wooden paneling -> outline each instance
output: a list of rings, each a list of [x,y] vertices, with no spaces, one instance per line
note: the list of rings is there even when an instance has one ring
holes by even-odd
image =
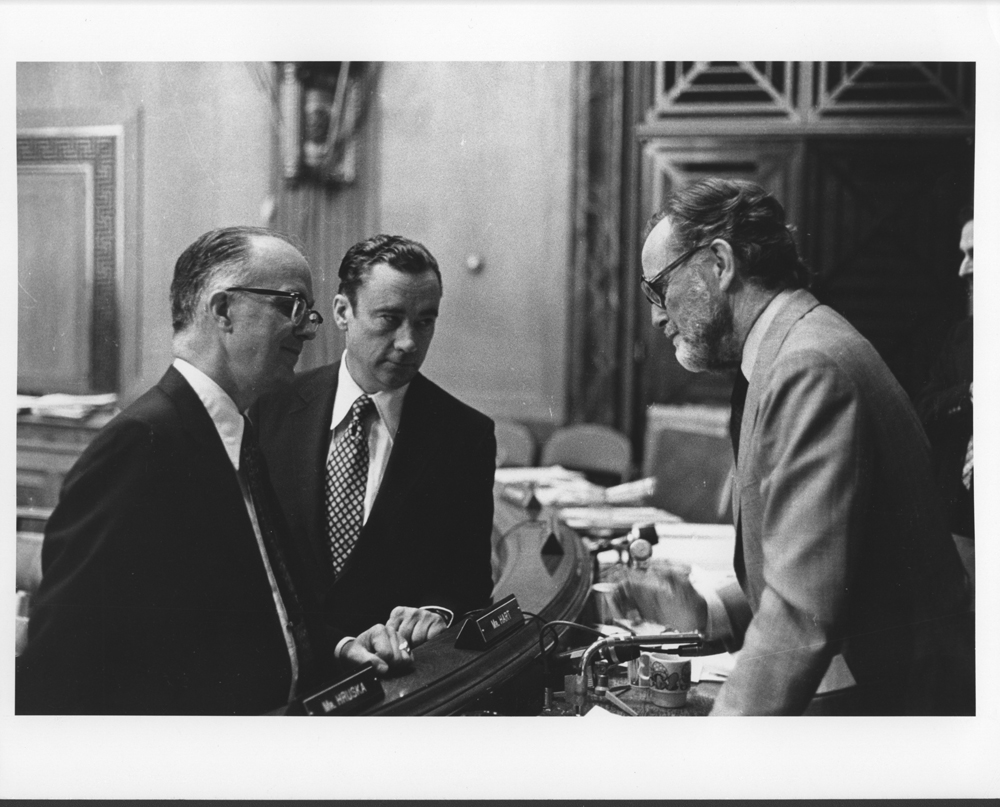
[[[782,202],[791,222],[796,222],[801,216],[801,181],[804,145],[801,141],[786,139],[758,139],[704,136],[695,138],[658,138],[645,145],[644,156],[643,219],[659,210],[668,194],[679,187],[708,176],[750,180],[761,184]],[[638,338],[644,342],[644,359],[641,393],[644,403],[728,402],[732,378],[727,375],[688,372],[677,362],[673,347],[650,323],[650,306],[640,294],[637,303],[637,318],[641,324]]]
[[[28,164],[18,166],[18,324],[18,389],[25,392],[44,392],[57,391],[83,393],[91,391],[91,331],[93,275],[93,169],[89,163],[68,163],[60,165]]]
[[[807,195],[805,257],[819,276],[814,290],[820,300],[840,311],[878,349],[905,386],[906,344],[938,321],[960,317],[964,291],[957,277],[959,224],[955,213],[972,198],[973,148],[969,139],[951,138],[823,139],[809,143],[805,187]]]
[[[632,128],[643,146],[640,202],[630,224],[636,234],[672,188],[707,175],[752,179],[771,191],[784,205],[804,259],[820,275],[814,290],[820,299],[840,311],[875,345],[904,386],[930,345],[926,337],[936,322],[954,316],[962,301],[957,271],[958,210],[972,199],[975,65],[971,63],[664,62],[634,67],[648,76],[642,120]],[[648,403],[728,403],[731,381],[728,377],[689,373],[677,364],[672,348],[649,325],[649,305],[639,293],[633,294],[637,334],[634,382],[635,443],[641,443],[643,412]]]
[[[32,129],[19,130],[17,139],[19,240],[19,390],[26,392],[118,392],[120,357],[119,321],[122,290],[123,217],[122,200],[122,128],[109,126]]]

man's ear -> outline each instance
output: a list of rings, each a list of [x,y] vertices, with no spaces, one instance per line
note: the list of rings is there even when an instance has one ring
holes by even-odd
[[[712,241],[710,246],[714,259],[712,270],[722,291],[729,291],[736,277],[736,258],[731,245],[725,239],[717,238]]]
[[[343,331],[347,330],[350,318],[353,318],[353,309],[349,299],[343,294],[339,293],[335,295],[333,302],[333,314],[334,320],[338,328]]]
[[[219,290],[213,293],[209,298],[207,305],[209,314],[216,326],[225,331],[232,331],[233,325],[231,316],[230,295],[227,291]]]

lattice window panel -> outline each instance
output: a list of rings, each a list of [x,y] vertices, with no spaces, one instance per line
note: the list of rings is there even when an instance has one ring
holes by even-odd
[[[902,62],[818,62],[814,68],[812,104],[815,112],[820,117],[846,116],[867,118],[871,117],[904,116],[943,118],[971,118],[974,113],[974,65],[970,63],[944,62],[936,63]]]
[[[881,119],[905,119],[972,122],[974,118],[974,63],[955,62],[690,62],[655,62],[655,89],[654,116],[661,118],[682,118],[743,117],[802,124]]]
[[[662,115],[690,115],[699,116],[725,114],[733,114],[798,118],[797,102],[799,65],[794,62],[766,62],[706,61],[702,62],[656,62],[657,112]]]

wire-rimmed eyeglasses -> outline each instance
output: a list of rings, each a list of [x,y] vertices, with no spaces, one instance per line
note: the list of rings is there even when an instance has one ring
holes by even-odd
[[[711,245],[711,243],[705,243],[694,247],[669,264],[652,278],[648,280],[644,278],[640,278],[640,286],[648,301],[661,309],[665,308],[665,300],[666,282],[668,275],[675,270],[697,252]]]
[[[314,331],[324,321],[322,316],[315,310],[309,308],[308,300],[302,293],[260,288],[244,287],[228,287],[225,291],[237,291],[273,297],[277,298],[276,303],[281,311],[290,318],[295,327],[301,327],[304,322],[306,327]],[[292,305],[289,311],[283,301],[292,300]]]

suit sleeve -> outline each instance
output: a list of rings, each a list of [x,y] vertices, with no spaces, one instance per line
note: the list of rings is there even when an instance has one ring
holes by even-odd
[[[798,714],[804,710],[838,649],[851,585],[851,569],[870,492],[865,418],[854,383],[830,360],[818,354],[800,354],[781,362],[774,370],[761,399],[755,431],[759,441],[748,478],[758,480],[760,494],[744,496],[744,506],[762,507],[762,513],[747,513],[750,523],[761,523],[761,558],[747,558],[747,563],[760,563],[762,568],[748,571],[764,579],[759,604],[746,630],[741,655],[713,710],[713,714]]]
[[[452,504],[444,509],[445,528],[449,534],[450,552],[442,574],[429,582],[421,605],[443,606],[453,611],[457,620],[465,612],[487,606],[491,600],[493,585],[491,559],[493,512],[493,486],[495,470],[496,442],[492,422],[488,421],[469,443],[455,470],[453,491],[449,494]]]

